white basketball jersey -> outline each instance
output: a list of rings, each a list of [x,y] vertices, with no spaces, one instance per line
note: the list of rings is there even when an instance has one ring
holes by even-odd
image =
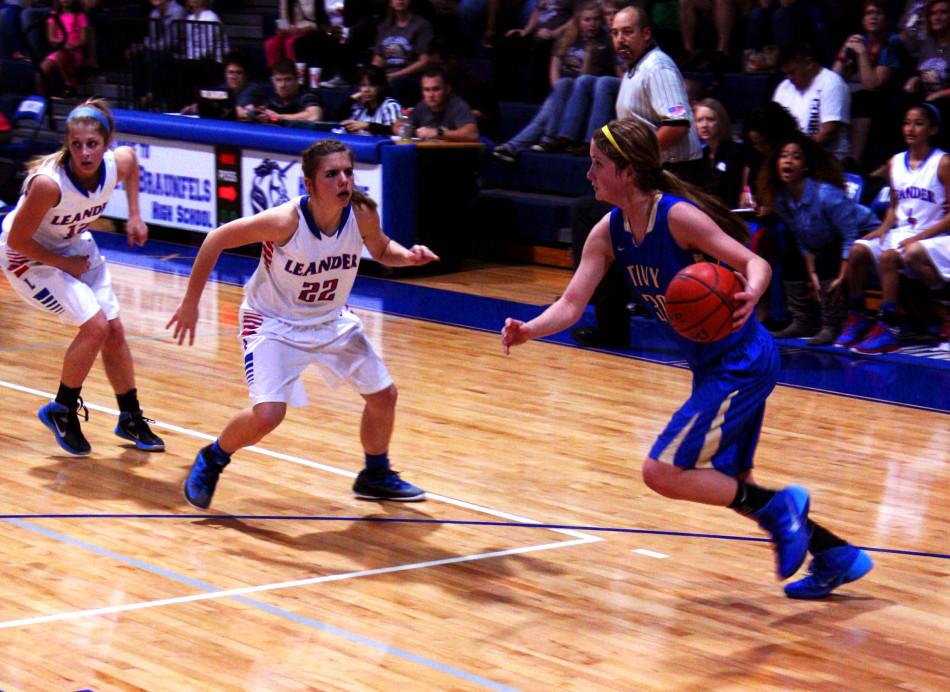
[[[947,153],[936,147],[916,169],[911,170],[909,166],[909,153],[905,152],[892,157],[890,167],[892,188],[897,197],[896,206],[896,224],[898,228],[908,228],[919,231],[929,228],[947,214],[947,200],[944,186],[938,178],[938,170],[942,156]]]
[[[60,202],[46,213],[33,236],[34,240],[54,253],[66,256],[78,254],[90,255],[90,263],[94,265],[101,261],[92,236],[87,227],[101,216],[117,182],[117,170],[113,151],[106,151],[99,172],[99,184],[96,190],[89,191],[74,178],[67,162],[62,166],[50,160],[28,176],[28,181],[40,175],[47,176],[57,184],[60,190]],[[16,208],[3,220],[3,230],[0,236],[0,246],[4,250],[0,255],[0,262],[7,266],[12,262],[21,262],[25,259],[6,249],[6,241],[15,216],[22,206],[25,195],[21,195]]]
[[[333,235],[325,234],[318,229],[308,207],[309,196],[305,195],[292,200],[298,215],[298,226],[290,240],[282,246],[269,242],[264,242],[258,267],[246,285],[243,309],[249,309],[265,317],[275,318],[287,323],[300,326],[314,325],[339,316],[355,282],[363,244],[352,205],[343,210],[340,223]]]

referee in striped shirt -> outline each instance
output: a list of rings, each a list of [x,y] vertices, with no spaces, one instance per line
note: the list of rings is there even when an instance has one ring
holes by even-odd
[[[627,64],[627,71],[621,83],[615,106],[618,119],[639,119],[648,123],[656,133],[661,152],[661,159],[665,168],[688,182],[702,182],[702,150],[682,75],[672,59],[658,47],[653,39],[651,22],[646,10],[639,6],[628,6],[615,15],[612,26],[612,35],[615,51]]]

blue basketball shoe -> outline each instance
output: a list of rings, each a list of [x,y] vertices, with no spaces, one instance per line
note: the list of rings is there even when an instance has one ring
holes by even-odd
[[[148,424],[156,421],[144,417],[141,410],[129,413],[121,412],[114,433],[121,438],[133,442],[137,448],[147,451],[165,451],[165,446],[163,440],[153,433]]]
[[[765,506],[753,514],[760,526],[770,534],[774,545],[778,574],[781,579],[786,579],[798,571],[805,559],[809,543],[809,532],[807,526],[807,518],[810,500],[807,489],[800,486],[789,486],[777,492]]]
[[[200,509],[206,509],[210,506],[220,474],[230,461],[220,455],[213,453],[210,445],[201,449],[198,453],[191,469],[183,484],[184,498],[193,506]]]
[[[876,323],[863,313],[854,311],[850,311],[846,322],[841,333],[835,341],[834,345],[839,347],[850,348],[863,341]]]
[[[860,354],[873,355],[887,353],[895,351],[900,348],[900,332],[897,328],[889,326],[882,322],[878,322],[867,336],[859,343],[853,346],[852,350]]]
[[[804,578],[788,584],[783,588],[788,598],[801,599],[819,599],[824,598],[841,585],[858,580],[869,572],[873,567],[873,561],[866,552],[849,544],[828,549],[815,555],[809,566],[808,573]]]
[[[91,446],[82,433],[79,420],[79,411],[84,411],[84,419],[88,422],[88,411],[80,398],[77,410],[71,410],[53,400],[39,409],[37,413],[40,420],[52,431],[59,446],[70,454],[77,456],[88,456],[91,451]]]
[[[418,487],[401,479],[396,471],[389,469],[374,473],[364,468],[358,475],[353,486],[353,491],[356,497],[361,499],[412,502],[426,500],[425,491]]]

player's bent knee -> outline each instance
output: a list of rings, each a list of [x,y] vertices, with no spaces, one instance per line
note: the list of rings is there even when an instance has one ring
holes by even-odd
[[[642,475],[645,485],[655,492],[666,497],[676,498],[677,494],[676,490],[679,477],[682,471],[675,466],[655,460],[651,458],[647,458],[642,468]]]
[[[79,327],[79,334],[83,337],[101,344],[105,342],[109,335],[110,329],[109,323],[105,318],[102,312],[99,311]]]
[[[268,402],[254,406],[253,411],[254,419],[259,431],[263,434],[265,434],[275,429],[284,419],[286,412],[286,404],[278,402]]]

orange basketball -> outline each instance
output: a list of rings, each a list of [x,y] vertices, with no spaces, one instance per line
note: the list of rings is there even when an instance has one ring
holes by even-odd
[[[714,342],[727,336],[731,332],[733,313],[737,306],[733,296],[742,290],[741,280],[730,270],[723,266],[706,262],[688,265],[678,273],[669,284],[665,296],[666,310],[672,327],[685,338],[701,343]]]

